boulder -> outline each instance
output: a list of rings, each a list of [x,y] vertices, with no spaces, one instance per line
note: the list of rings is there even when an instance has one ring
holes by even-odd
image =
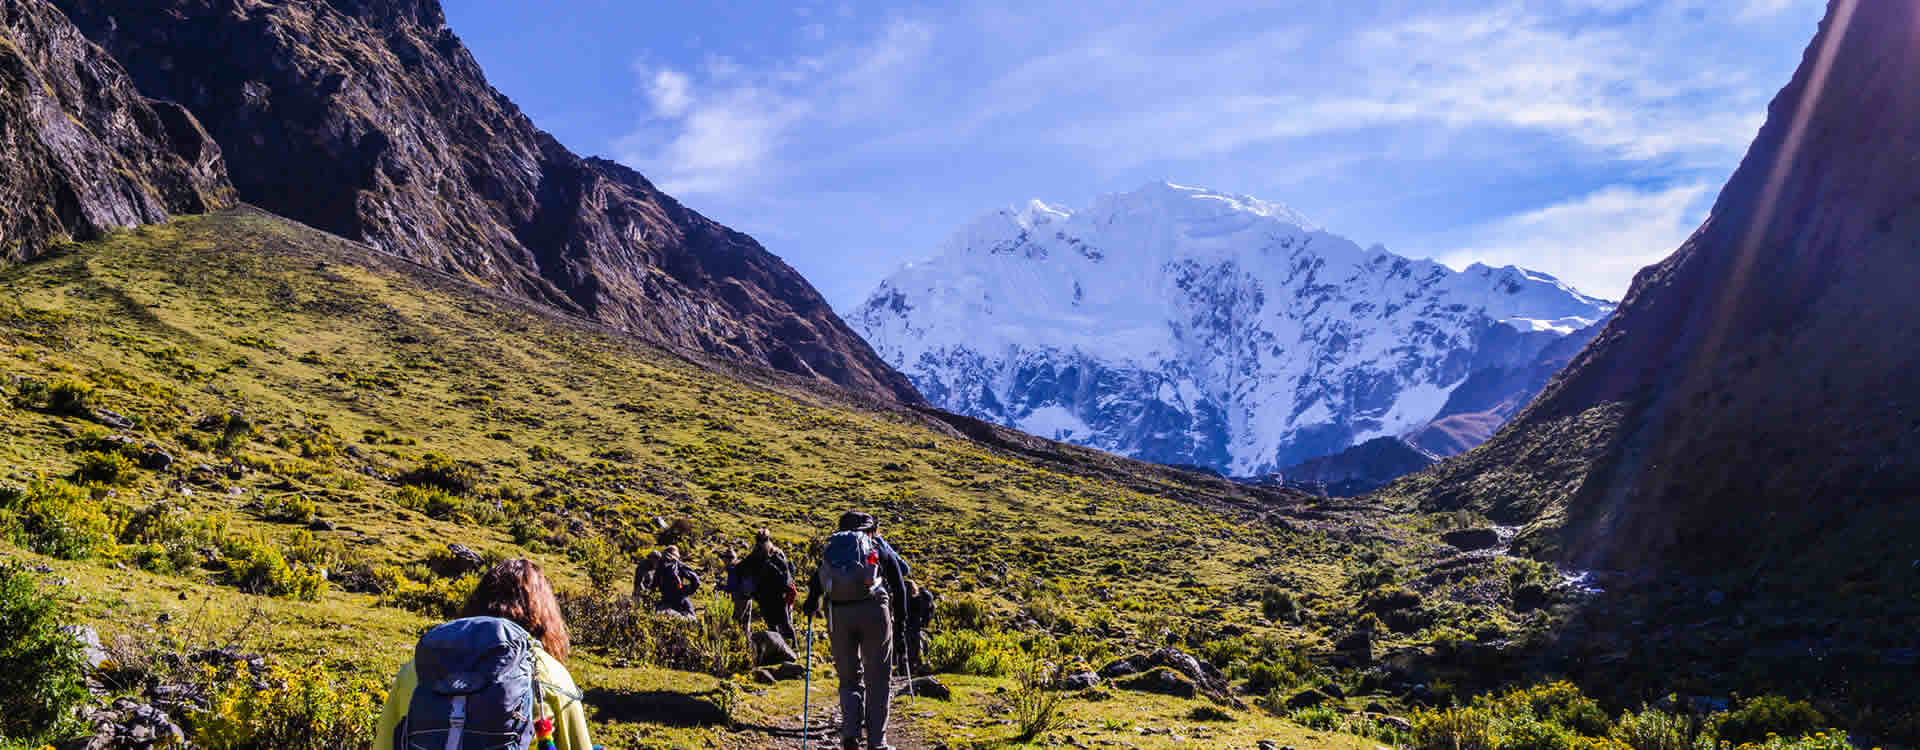
[[[1443,541],[1461,551],[1468,552],[1490,549],[1499,545],[1499,536],[1497,531],[1491,528],[1480,528],[1451,531],[1442,535]]]
[[[797,660],[797,656],[779,633],[764,630],[753,633],[750,637],[750,647],[754,657],[754,663],[756,667],[793,662]]]
[[[1295,710],[1317,706],[1332,700],[1334,698],[1321,690],[1309,688],[1293,695],[1286,702],[1287,708]]]
[[[1143,654],[1138,654],[1111,662],[1099,670],[1098,675],[1101,679],[1112,680],[1141,673],[1147,670],[1147,656]]]
[[[768,669],[762,668],[753,671],[752,676],[755,681],[762,684],[773,684],[778,681],[772,671]]]
[[[143,454],[141,458],[141,467],[151,471],[164,471],[168,469],[174,464],[176,459],[156,443],[148,442],[143,447]]]
[[[1125,677],[1115,681],[1114,685],[1119,688],[1128,690],[1174,696],[1184,698],[1193,698],[1199,694],[1199,688],[1192,680],[1179,672],[1167,667],[1160,666],[1141,673]]]
[[[1103,681],[1099,675],[1090,671],[1081,671],[1065,675],[1058,680],[1057,687],[1064,690],[1085,690],[1098,686]]]
[[[789,662],[776,665],[769,669],[776,679],[784,681],[804,678],[807,673],[806,667],[798,662]]]
[[[446,577],[455,578],[485,570],[487,566],[484,558],[476,551],[462,544],[451,543],[446,546],[449,557],[439,563],[439,569],[434,572]]]
[[[62,631],[73,637],[81,646],[85,657],[90,667],[97,670],[110,659],[103,646],[97,631],[88,626],[61,626]]]
[[[907,694],[944,701],[951,700],[952,692],[950,688],[933,676],[923,676],[913,680],[898,693],[903,695]]]

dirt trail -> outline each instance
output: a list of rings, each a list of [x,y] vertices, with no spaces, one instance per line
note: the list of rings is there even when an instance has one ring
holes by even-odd
[[[836,682],[830,677],[823,682],[816,681],[807,734],[811,737],[807,744],[808,749],[839,750],[839,725],[840,709]],[[743,727],[729,735],[729,747],[746,748],[777,748],[781,750],[797,750],[802,746],[801,719],[796,715],[775,722],[770,726]],[[928,750],[933,746],[905,709],[906,701],[896,698],[889,718],[888,741],[894,750]],[[892,691],[896,696],[905,689],[906,681],[897,675],[892,679]]]

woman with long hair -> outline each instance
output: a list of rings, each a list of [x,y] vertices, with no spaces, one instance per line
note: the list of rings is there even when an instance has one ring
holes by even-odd
[[[593,750],[578,688],[564,665],[570,651],[569,634],[551,585],[537,564],[527,559],[510,559],[497,564],[483,576],[461,610],[460,617],[495,617],[515,622],[531,637],[535,655],[534,673],[537,686],[542,689],[546,716],[552,719],[553,740],[558,750]],[[394,735],[407,713],[418,682],[414,660],[407,661],[396,677],[377,728],[374,750],[394,749]]]

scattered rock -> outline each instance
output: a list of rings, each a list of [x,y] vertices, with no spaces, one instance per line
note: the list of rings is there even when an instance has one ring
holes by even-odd
[[[1408,732],[1412,732],[1412,725],[1410,721],[1404,718],[1393,716],[1381,716],[1376,720],[1382,724],[1394,728],[1399,731]]]
[[[436,573],[449,578],[456,578],[485,570],[487,566],[484,558],[476,551],[462,544],[451,543],[447,545],[448,558],[443,558]]]
[[[62,631],[73,637],[81,646],[86,659],[90,667],[97,670],[108,660],[109,656],[102,645],[98,632],[88,626],[61,626]]]
[[[1490,528],[1479,528],[1448,532],[1442,535],[1443,541],[1461,551],[1468,552],[1490,549],[1499,545],[1499,536],[1497,530]]]
[[[308,524],[308,529],[312,531],[318,531],[322,532],[333,531],[337,528],[333,523],[324,519],[317,518]]]
[[[1199,693],[1199,689],[1191,679],[1169,667],[1162,666],[1114,681],[1114,685],[1122,689],[1188,698],[1196,697]]]
[[[777,681],[772,671],[768,669],[763,668],[754,670],[752,674],[754,680],[759,683],[764,684],[773,684]]]
[[[750,645],[754,658],[755,666],[765,666],[797,661],[797,656],[779,633],[761,630],[750,635]]]
[[[933,676],[925,676],[913,679],[906,687],[902,689],[900,694],[909,694],[944,701],[950,701],[952,694],[950,688]]]
[[[185,745],[185,733],[162,709],[129,698],[120,698],[109,706],[95,711],[87,717],[94,733],[89,737],[75,740],[62,745],[62,750],[112,750],[180,747]]]
[[[1082,671],[1064,676],[1057,682],[1057,687],[1064,690],[1085,690],[1098,686],[1102,681],[1099,675],[1090,671]]]
[[[1317,706],[1323,703],[1333,700],[1333,697],[1320,690],[1309,688],[1298,693],[1288,699],[1286,703],[1287,707],[1294,710]]]
[[[806,667],[798,662],[787,662],[771,667],[771,672],[776,679],[784,681],[804,678],[807,673]]]
[[[109,410],[96,408],[93,412],[94,420],[100,424],[117,429],[131,429],[135,426],[131,419]]]
[[[143,447],[144,453],[141,459],[142,468],[152,471],[164,471],[168,469],[174,464],[176,459],[156,443],[148,442]]]

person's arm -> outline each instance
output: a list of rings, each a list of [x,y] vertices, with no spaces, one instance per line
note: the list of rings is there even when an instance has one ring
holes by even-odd
[[[377,725],[374,746],[375,750],[388,750],[395,746],[394,736],[408,709],[417,681],[411,659],[401,667],[392,685]]]
[[[810,615],[816,614],[819,610],[819,601],[824,593],[817,569],[813,574],[809,576],[807,597],[801,612]]]
[[[684,570],[687,581],[686,588],[682,591],[682,596],[690,596],[698,591],[702,583],[701,579],[698,573],[690,567]]]
[[[559,750],[594,750],[579,690],[563,666],[542,651],[540,652],[541,680],[546,689],[546,701],[549,714],[553,719],[555,747]]]

